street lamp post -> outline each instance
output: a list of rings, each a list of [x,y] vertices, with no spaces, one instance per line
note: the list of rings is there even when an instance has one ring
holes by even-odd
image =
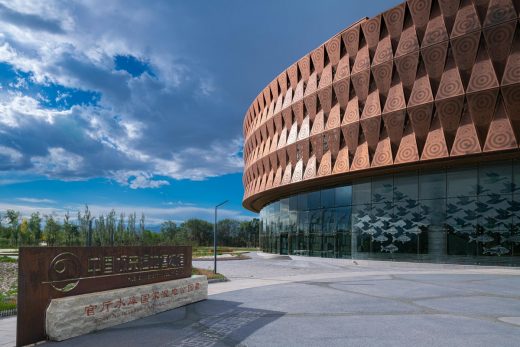
[[[216,275],[217,271],[217,208],[221,206],[228,202],[228,200],[225,201],[215,206],[214,223],[214,272]]]

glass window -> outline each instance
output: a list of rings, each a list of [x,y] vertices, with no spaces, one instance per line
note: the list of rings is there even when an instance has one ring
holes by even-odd
[[[393,177],[392,176],[388,177],[382,177],[372,180],[372,203],[376,203],[391,202],[393,201]]]
[[[448,197],[475,196],[477,195],[477,168],[473,167],[471,168],[465,168],[449,169],[447,173],[447,189]]]
[[[477,209],[477,199],[474,197],[461,196],[456,198],[448,198],[446,207],[447,215],[446,222],[448,226],[456,232],[459,232],[465,234],[470,234],[475,232],[478,214]]]
[[[370,203],[371,201],[371,183],[368,179],[364,181],[360,181],[353,184],[352,189],[352,204],[355,205]]]
[[[298,231],[301,233],[308,233],[309,231],[309,212],[307,211],[299,211],[298,214]]]
[[[430,199],[445,198],[446,194],[446,176],[444,171],[439,171],[430,173],[421,172],[419,176],[419,199]]]
[[[318,210],[314,210],[309,212],[310,222],[310,233],[321,233],[322,231],[322,210],[320,209]]]
[[[324,234],[332,234],[336,232],[336,217],[335,210],[333,209],[324,209],[323,212],[323,229],[322,229]]]
[[[343,187],[339,187],[335,188],[335,206],[346,206],[351,205],[352,201],[352,186],[341,186]]]
[[[345,207],[343,208],[337,208],[335,209],[336,219],[336,225],[337,232],[346,232],[350,231],[351,212],[351,208],[349,207]]]
[[[298,195],[298,210],[301,211],[308,210],[308,195],[307,193],[303,193]]]
[[[309,209],[316,209],[321,208],[320,193],[320,191],[316,191],[314,192],[308,193],[308,205]]]
[[[289,198],[289,210],[292,211],[297,211],[298,207],[298,196],[296,195],[294,195]]]
[[[405,201],[410,199],[414,200],[418,199],[418,177],[417,173],[413,173],[409,174],[405,174],[395,175],[394,180],[394,201]]]
[[[280,200],[280,212],[284,214],[287,214],[289,210],[289,199],[287,198],[285,199]]]
[[[296,233],[297,229],[297,213],[296,211],[292,211],[290,212],[289,213],[289,229],[288,231],[293,234]]]
[[[511,161],[499,162],[484,164],[479,167],[479,195],[500,194],[509,194],[513,192],[512,181],[512,170]]]
[[[352,231],[356,233],[361,233],[365,230],[369,229],[371,220],[370,216],[371,210],[371,204],[365,204],[363,205],[356,205],[352,207]]]
[[[493,194],[491,195],[487,195],[479,196],[477,203],[477,212],[479,215],[479,222],[480,232],[498,231],[506,231],[511,229],[512,215],[510,208],[512,201],[512,194],[504,195]]]
[[[280,202],[278,201],[276,202],[275,202],[271,204],[271,209],[272,207],[271,213],[276,213],[280,212]]]
[[[329,208],[334,207],[335,201],[335,189],[333,188],[331,189],[326,189],[321,191],[321,203],[322,207],[327,208]]]
[[[422,218],[419,222],[419,226],[428,231],[434,230],[438,230],[442,229],[446,221],[446,199],[436,199],[434,200],[421,200],[419,205]]]

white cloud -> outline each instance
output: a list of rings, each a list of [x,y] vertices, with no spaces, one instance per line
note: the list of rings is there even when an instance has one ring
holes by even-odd
[[[74,173],[80,170],[83,165],[83,158],[80,156],[73,153],[69,152],[62,148],[48,148],[48,155],[32,157],[31,160],[37,172],[43,174],[59,174]]]
[[[55,201],[50,199],[31,198],[25,197],[19,197],[21,198],[17,198],[16,200],[29,203],[34,203],[39,204],[37,203],[46,204],[50,204],[55,203]]]
[[[19,151],[15,149],[5,146],[0,145],[0,161],[6,160],[13,164],[16,163],[20,162],[23,157],[23,154]]]

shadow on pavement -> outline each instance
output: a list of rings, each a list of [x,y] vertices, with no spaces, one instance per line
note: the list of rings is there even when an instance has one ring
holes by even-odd
[[[241,307],[241,302],[208,299],[204,301],[113,327],[90,334],[59,342],[47,342],[46,345],[59,347],[72,346],[76,347],[83,346],[149,346],[237,346],[250,335],[261,328],[286,314],[282,312]]]

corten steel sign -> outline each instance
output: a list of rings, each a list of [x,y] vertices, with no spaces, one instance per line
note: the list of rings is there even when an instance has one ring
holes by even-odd
[[[275,78],[253,101],[246,113],[243,129],[244,139],[244,208],[259,211],[266,203],[303,190],[320,189],[326,184],[331,185],[346,182],[352,178],[399,170],[404,166],[429,168],[440,163],[487,159],[506,154],[519,154],[520,134],[520,24],[518,20],[520,2],[513,0],[464,1],[456,0],[409,0],[372,18],[355,23],[297,61]]]
[[[17,338],[17,346],[38,342],[45,339],[45,311],[51,299],[165,281],[190,277],[192,255],[190,246],[178,246],[174,247],[166,246],[126,246],[122,247],[21,247],[19,251]]]

